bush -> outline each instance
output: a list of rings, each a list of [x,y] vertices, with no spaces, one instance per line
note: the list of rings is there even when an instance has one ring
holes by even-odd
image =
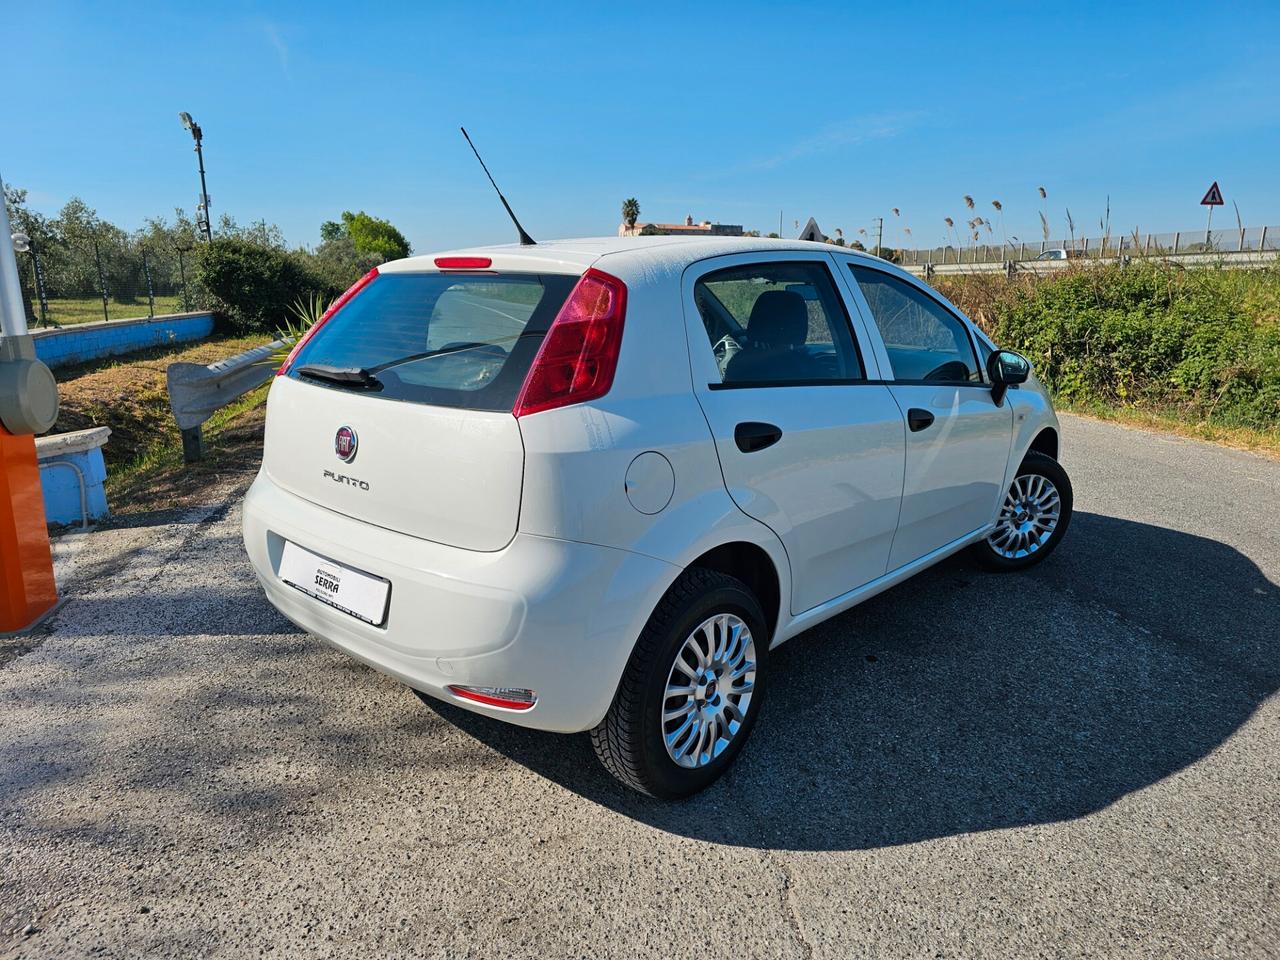
[[[1060,396],[1069,402],[1098,402],[1147,407],[1178,407],[1185,414],[1226,424],[1272,429],[1280,425],[1280,264],[1258,271],[1182,267],[1155,262],[1138,262],[1125,266],[1083,267],[1039,278],[1024,274],[1010,279],[989,275],[940,278],[936,286],[1004,346],[1024,353],[1034,362],[1038,375]]]
[[[271,333],[284,326],[291,314],[289,309],[296,303],[315,296],[331,299],[342,293],[341,288],[317,275],[295,254],[238,237],[219,237],[199,249],[197,279],[214,300],[213,307],[224,317],[232,332],[239,334],[255,332]]]

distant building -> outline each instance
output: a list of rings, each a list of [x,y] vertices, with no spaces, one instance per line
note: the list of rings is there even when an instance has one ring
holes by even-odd
[[[744,235],[743,226],[708,222],[695,223],[690,214],[683,223],[673,224],[666,223],[638,222],[632,227],[623,222],[618,229],[618,236],[720,236],[739,237]]]

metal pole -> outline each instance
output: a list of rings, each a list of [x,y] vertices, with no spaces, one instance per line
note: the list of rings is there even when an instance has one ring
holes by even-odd
[[[202,150],[202,132],[197,124],[192,131],[195,138],[195,150],[197,154],[201,186],[202,201],[204,208],[204,217],[206,241],[211,242],[211,216],[207,191],[205,171]]]
[[[39,302],[40,308],[40,324],[48,327],[48,297],[44,282],[43,266],[41,262],[38,249],[34,241],[30,242],[30,252],[32,263],[34,284]]]
[[[22,337],[28,334],[27,323],[16,260],[11,238],[12,232],[5,205],[0,201],[0,335],[7,337]],[[3,196],[3,182],[0,180],[0,196]]]
[[[1258,249],[1261,253],[1265,248],[1268,227],[1263,226]]]
[[[100,254],[100,250],[98,241],[96,235],[92,238],[99,279],[103,305],[104,321],[109,321],[108,304],[108,290]]]
[[[146,282],[149,302],[149,317],[155,317],[154,306],[154,296],[152,280],[145,246],[141,250],[144,273],[144,277]]]
[[[1211,236],[1211,225],[1212,213],[1214,208],[1213,205],[1208,205],[1208,215],[1205,242],[1207,249],[1212,249]]]

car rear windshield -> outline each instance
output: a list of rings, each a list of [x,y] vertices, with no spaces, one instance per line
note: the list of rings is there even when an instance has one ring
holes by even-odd
[[[323,386],[370,391],[389,399],[479,410],[511,410],[544,335],[578,278],[551,274],[478,275],[390,273],[379,275],[319,329],[298,354],[287,375]],[[344,378],[332,377],[333,369],[344,371]]]

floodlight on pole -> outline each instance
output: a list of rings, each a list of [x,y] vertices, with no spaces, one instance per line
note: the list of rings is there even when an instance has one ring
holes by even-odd
[[[201,192],[203,216],[202,225],[206,241],[211,241],[211,219],[202,150],[202,131],[198,123],[196,123],[188,112],[183,111],[178,114],[182,127],[190,132],[195,143],[201,184]]]

